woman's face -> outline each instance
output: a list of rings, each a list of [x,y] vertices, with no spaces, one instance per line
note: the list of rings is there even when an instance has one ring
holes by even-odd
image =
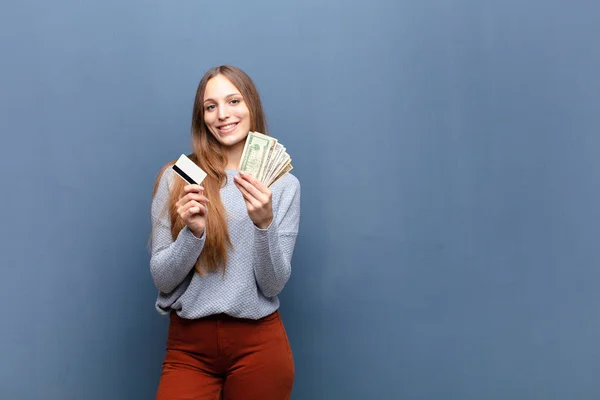
[[[245,140],[250,129],[250,112],[239,90],[223,75],[217,75],[208,81],[205,89],[203,102],[204,112],[204,120],[207,127],[214,137],[224,146],[231,147],[239,144]]]

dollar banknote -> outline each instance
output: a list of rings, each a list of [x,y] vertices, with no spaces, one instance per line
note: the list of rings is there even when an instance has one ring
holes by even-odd
[[[249,173],[265,185],[269,187],[278,180],[293,169],[291,163],[291,159],[284,146],[279,143],[277,139],[258,132],[249,132],[245,144],[240,161],[239,170],[245,172]]]

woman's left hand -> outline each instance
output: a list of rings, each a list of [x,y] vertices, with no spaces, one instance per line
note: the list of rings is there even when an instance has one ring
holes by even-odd
[[[258,228],[265,229],[269,227],[273,219],[272,204],[272,195],[271,190],[255,178],[250,174],[240,171],[240,176],[235,176],[233,181],[242,194],[245,200],[249,217]]]

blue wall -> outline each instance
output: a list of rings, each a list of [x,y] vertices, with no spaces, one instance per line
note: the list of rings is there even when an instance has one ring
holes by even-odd
[[[272,133],[290,149],[303,190],[303,214],[291,282],[282,296],[282,310],[295,354],[297,373],[293,399],[599,399],[600,345],[600,257],[597,241],[600,236],[600,46],[600,5],[590,0],[452,1],[230,1],[19,1],[0,6],[0,164],[3,174],[0,196],[0,248],[2,323],[0,331],[0,399],[151,399],[155,393],[168,323],[154,312],[155,291],[148,269],[149,204],[154,179],[161,165],[189,149],[190,114],[196,86],[204,71],[215,64],[232,63],[245,69],[255,80],[263,97]]]

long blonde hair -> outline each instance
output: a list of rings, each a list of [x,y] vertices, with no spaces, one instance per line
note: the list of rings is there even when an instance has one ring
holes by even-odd
[[[266,121],[258,91],[251,78],[243,71],[235,66],[224,65],[213,68],[206,72],[198,86],[194,103],[191,130],[191,136],[193,151],[189,158],[208,174],[203,182],[204,194],[210,202],[206,219],[206,237],[203,249],[194,267],[198,273],[203,275],[204,271],[212,272],[222,268],[224,273],[227,260],[227,248],[232,246],[228,230],[226,211],[220,197],[220,189],[226,184],[227,178],[225,170],[227,159],[219,143],[209,131],[204,120],[204,108],[203,104],[205,88],[209,80],[219,75],[225,76],[240,92],[249,110],[250,118],[250,130],[266,133]],[[185,182],[181,179],[176,179],[171,191],[168,205],[171,225],[171,234],[174,240],[185,225],[183,221],[178,215],[175,205],[181,196]],[[155,194],[161,177],[164,171],[176,162],[172,161],[164,166],[159,173],[154,186],[153,197]]]

